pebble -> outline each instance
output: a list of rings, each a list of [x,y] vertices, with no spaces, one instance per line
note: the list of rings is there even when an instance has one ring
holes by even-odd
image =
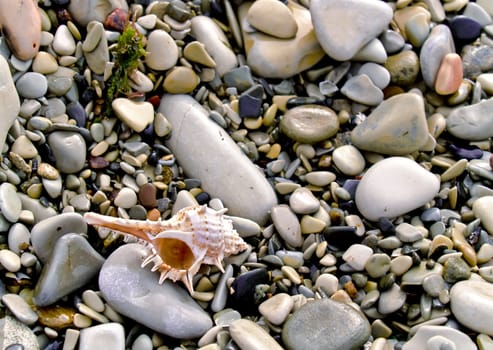
[[[20,110],[20,101],[10,72],[10,68],[7,62],[1,54],[0,57],[0,103],[2,106],[2,113],[1,122],[4,127],[0,128],[0,149],[3,149],[8,132],[18,115]]]
[[[345,251],[342,257],[344,261],[350,265],[354,270],[358,271],[362,271],[365,267],[366,264],[372,255],[373,251],[370,247],[360,244],[353,244]]]
[[[247,57],[247,64],[255,74],[267,78],[288,78],[310,68],[323,58],[324,52],[319,43],[315,34],[309,10],[303,6],[290,1],[287,6],[296,22],[298,29],[294,38],[290,39],[278,39],[269,35],[249,30],[250,26],[248,23],[247,17],[251,3],[245,3],[240,6],[238,10],[238,15],[242,30],[243,40],[246,44],[245,49]]]
[[[446,26],[442,24],[439,24],[432,29],[430,34],[422,46],[420,53],[420,65],[423,78],[426,84],[431,88],[435,87],[435,83],[440,66],[444,58],[447,54],[455,52],[455,47],[450,29]]]
[[[294,302],[292,298],[289,294],[284,293],[280,293],[275,295],[263,302],[259,306],[259,312],[265,317],[267,321],[274,325],[279,325],[283,324],[286,319],[294,306]]]
[[[467,335],[453,328],[444,326],[423,325],[419,327],[416,333],[412,336],[410,340],[403,345],[402,350],[419,350],[424,349],[428,350],[449,349],[457,349],[472,350],[477,349],[475,345]]]
[[[137,132],[141,132],[149,125],[153,123],[154,119],[154,109],[151,103],[147,102],[143,102],[135,101],[125,98],[117,98],[112,101],[112,107],[117,117],[123,122],[127,125],[133,130]]]
[[[442,61],[438,70],[435,82],[435,91],[440,95],[447,95],[455,93],[459,88],[462,82],[463,78],[463,74],[461,57],[455,53],[449,53],[444,56]]]
[[[368,273],[370,277],[375,278],[379,278],[384,276],[389,270],[391,266],[391,261],[390,257],[386,254],[380,253],[376,253],[371,256],[365,263],[365,269]]]
[[[297,22],[296,21],[288,7],[282,3],[274,0],[263,0],[254,2],[248,11],[246,18],[249,24],[256,29],[269,35],[282,39],[288,39],[292,38],[296,35],[298,28]]]
[[[254,221],[261,225],[265,223],[268,217],[268,213],[277,202],[276,195],[271,186],[250,160],[246,157],[231,138],[215,123],[209,119],[207,111],[190,96],[184,95],[166,95],[162,98],[159,110],[169,121],[174,128],[170,138],[166,143],[178,160],[188,176],[201,179],[203,189],[214,197],[220,198],[231,215],[243,217]],[[189,153],[190,148],[201,152]],[[223,165],[228,164],[227,170]],[[217,164],[223,164],[219,168]]]
[[[106,0],[77,0],[75,1],[70,1],[68,7],[70,13],[78,24],[84,27],[90,22],[93,21],[104,22],[108,14],[117,8],[127,12],[128,6],[127,1],[123,0],[117,0],[110,2]]]
[[[385,68],[389,71],[392,84],[393,83],[402,86],[412,85],[416,80],[420,72],[419,57],[415,52],[410,50],[406,50],[393,55],[389,56],[384,65]]]
[[[280,123],[280,127],[283,133],[296,142],[312,144],[329,138],[337,133],[339,126],[339,121],[335,112],[328,107],[316,105],[304,105],[289,109],[284,115]]]
[[[1,249],[0,252],[0,265],[8,271],[13,272],[18,272],[21,268],[21,263],[20,258],[18,255],[11,251],[7,249]]]
[[[269,335],[269,333],[256,323],[247,319],[239,319],[231,323],[229,330],[231,337],[238,346],[243,350],[269,349],[276,350],[281,350],[282,348],[276,341],[276,340]]]
[[[491,336],[493,335],[493,328],[490,322],[488,322],[491,312],[493,293],[493,288],[491,284],[487,282],[474,280],[465,280],[457,283],[453,285],[450,291],[450,296],[451,310],[453,314],[460,323],[468,328],[480,333],[484,333]]]
[[[293,350],[302,349],[322,349],[326,350],[337,349],[345,349],[360,348],[368,339],[370,335],[370,324],[363,314],[348,305],[328,299],[321,299],[309,302],[302,306],[296,311],[291,316],[284,325],[282,333],[282,339],[287,349]],[[331,318],[326,316],[331,314]]]
[[[58,68],[58,64],[55,58],[50,54],[46,52],[42,51],[37,53],[32,63],[32,71],[42,74],[48,74],[55,73]]]
[[[70,31],[67,26],[62,24],[63,25],[58,26],[54,36],[52,46],[54,50],[58,55],[63,56],[69,56],[74,53],[76,48],[76,44],[74,39]]]
[[[39,73],[33,72],[27,72],[20,77],[16,82],[17,91],[19,95],[25,98],[30,98],[34,99],[43,97],[46,92],[48,88],[48,84],[47,80],[45,76]]]
[[[10,183],[6,182],[0,184],[0,211],[4,218],[11,222],[16,223],[21,213],[22,207],[22,202],[18,196],[16,187]]]
[[[2,29],[2,35],[8,43],[9,48],[18,59],[25,61],[32,59],[38,52],[40,48],[41,30],[41,17],[37,2],[25,1],[16,1],[12,2],[2,3],[0,6],[0,26]]]
[[[189,295],[184,288],[168,280],[161,285],[158,284],[158,274],[147,268],[141,268],[142,261],[148,254],[147,249],[139,244],[126,244],[119,248],[108,257],[99,274],[99,287],[106,302],[119,313],[136,321],[157,332],[179,339],[187,339],[199,337],[212,327],[212,321],[209,316]],[[160,313],[148,313],[150,309],[159,309]],[[163,305],[172,305],[172,307],[163,307]],[[179,314],[175,312],[176,308],[180,310]]]
[[[200,81],[200,79],[195,72],[191,68],[178,66],[173,68],[168,72],[164,81],[163,86],[166,92],[173,94],[184,94],[191,93],[196,88]]]
[[[48,143],[52,150],[57,169],[61,172],[67,174],[75,173],[81,170],[84,166],[86,158],[86,144],[84,138],[79,133],[68,131],[55,131],[48,135]]]
[[[486,139],[493,136],[492,129],[492,123],[491,118],[486,117],[493,107],[493,100],[484,100],[478,103],[471,105],[459,107],[453,110],[447,118],[447,131],[456,137],[471,141],[477,141]]]
[[[147,39],[145,63],[149,68],[160,71],[167,70],[175,66],[176,62],[178,61],[179,55],[178,47],[170,34],[163,30],[158,29],[151,32]]]
[[[132,345],[132,350],[151,350],[153,349],[153,345],[152,340],[147,334],[140,334],[134,341]]]
[[[375,106],[379,104],[383,101],[384,97],[382,90],[375,85],[367,74],[360,74],[353,77],[349,78],[341,88],[341,93],[356,102],[367,105],[371,106]]]
[[[79,337],[79,350],[89,350],[98,348],[119,349],[125,349],[125,331],[122,325],[118,323],[108,323],[81,329]]]
[[[127,187],[123,187],[118,193],[114,201],[114,204],[119,207],[126,209],[128,209],[136,205],[137,203],[137,195],[133,189]]]
[[[384,3],[365,0],[334,0],[329,2],[321,0],[310,1],[310,12],[317,38],[327,54],[334,59],[340,61],[344,61],[353,58],[358,51],[363,48],[366,44],[379,35],[388,27],[393,15],[391,7]]]
[[[381,217],[394,218],[419,207],[431,200],[438,192],[440,184],[439,178],[426,170],[413,161],[402,157],[391,157],[375,163],[363,176],[356,190],[355,201],[356,205],[365,218],[369,220],[376,221]]]
[[[37,306],[47,306],[83,286],[96,276],[104,261],[104,259],[89,243],[83,236],[75,233],[68,233],[59,238],[56,242],[51,255],[43,268],[39,279],[34,290],[34,301]]]
[[[4,294],[1,298],[2,303],[7,307],[18,320],[29,326],[33,325],[38,319],[38,314],[32,310],[30,306],[22,297],[17,294],[7,293],[9,294]]]
[[[191,32],[194,37],[205,46],[206,51],[214,60],[216,64],[216,70],[221,77],[227,72],[236,67],[238,63],[236,56],[229,46],[228,41],[225,35],[211,18],[204,16],[196,16],[191,19]]]
[[[339,147],[338,147],[333,151],[332,158],[333,162],[342,173],[349,176],[354,176],[359,174],[364,171],[365,165],[365,160],[362,154],[357,148],[352,145],[344,145]]]
[[[290,208],[290,207],[284,204],[279,205],[271,207],[271,215],[272,221],[282,239],[290,246],[295,247],[299,247],[302,245],[303,241],[300,224],[296,215]]]
[[[300,214],[311,214],[317,211],[320,207],[320,202],[313,194],[309,189],[302,187],[295,190],[291,195],[289,201],[289,206],[295,213]]]
[[[429,136],[423,100],[419,95],[412,93],[404,93],[392,97],[384,101],[376,108],[372,112],[362,123],[355,127],[351,133],[351,140],[355,146],[361,149],[369,151],[392,155],[405,155],[418,150],[426,144]],[[402,109],[402,105],[409,106],[405,109]]]
[[[110,59],[108,44],[104,31],[103,24],[95,21],[91,21],[87,26],[87,30],[88,32],[87,36],[89,39],[93,39],[95,43],[95,47],[87,43],[88,39],[87,38],[83,45],[83,50],[84,56],[87,62],[88,67],[96,74],[105,74],[106,64]]]

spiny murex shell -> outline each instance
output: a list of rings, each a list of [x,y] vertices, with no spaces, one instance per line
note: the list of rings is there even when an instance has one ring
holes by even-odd
[[[142,262],[142,268],[153,262],[152,271],[160,271],[159,283],[161,284],[168,278],[175,282],[181,280],[192,294],[193,292],[192,279],[203,263],[217,266],[223,273],[224,270],[221,263],[224,257],[238,253],[246,249],[247,245],[233,227],[231,220],[223,215],[228,209],[224,209],[217,211],[204,205],[202,206],[191,206],[181,209],[171,219],[158,221],[125,219],[101,215],[91,212],[83,215],[88,224],[106,228],[136,237],[150,244],[153,252]]]

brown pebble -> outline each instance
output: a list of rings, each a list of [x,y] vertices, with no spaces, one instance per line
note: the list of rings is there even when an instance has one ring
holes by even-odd
[[[99,156],[97,157],[89,157],[89,164],[92,169],[101,169],[105,168],[109,166],[109,161],[104,158],[104,157]]]
[[[49,164],[42,162],[44,163],[40,163],[37,170],[37,174],[43,178],[50,180],[54,180],[58,178],[59,176],[59,172],[56,168]]]
[[[54,306],[45,307],[36,309],[39,317],[39,323],[44,326],[52,328],[57,330],[69,327],[73,325],[73,321],[76,310],[67,307],[63,307],[59,305]]]
[[[156,186],[151,183],[147,183],[140,187],[140,188],[138,196],[140,202],[144,207],[149,208],[153,208],[157,206],[157,201],[156,197],[157,191]]]

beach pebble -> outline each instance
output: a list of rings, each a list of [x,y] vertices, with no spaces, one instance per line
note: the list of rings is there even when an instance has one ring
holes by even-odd
[[[52,46],[54,50],[58,55],[63,56],[69,56],[74,53],[76,48],[76,44],[74,39],[70,31],[66,25],[62,24],[63,25],[58,26],[53,40]]]
[[[260,31],[272,36],[283,39],[288,39],[294,37],[298,29],[296,21],[290,11],[288,7],[281,2],[274,0],[261,0],[253,3],[251,7],[249,8],[246,19],[251,26]]]
[[[38,52],[33,61],[32,66],[32,71],[42,74],[50,74],[56,72],[58,68],[58,64],[55,57],[48,53],[43,51]]]
[[[6,220],[15,223],[18,219],[21,213],[22,208],[22,204],[21,200],[18,196],[16,187],[10,183],[6,182],[0,184],[0,211]]]
[[[339,61],[343,61],[351,59],[362,48],[373,39],[382,33],[388,26],[392,18],[393,13],[391,8],[384,3],[367,0],[334,0],[330,1],[318,0],[312,0],[310,3],[310,12],[317,38],[327,54],[334,59]]]
[[[440,66],[445,56],[450,53],[455,53],[455,47],[450,29],[446,25],[440,24],[432,28],[430,34],[422,46],[420,53],[420,65],[423,78],[427,86],[434,88]]]
[[[352,145],[345,145],[338,147],[334,150],[332,155],[332,159],[335,165],[343,174],[350,176],[354,176],[360,174],[364,170],[365,166],[365,160],[362,154],[357,148]]]
[[[265,78],[288,78],[301,72],[313,66],[324,56],[324,52],[316,38],[311,19],[309,10],[299,4],[289,1],[287,6],[297,25],[297,31],[295,37],[290,39],[278,39],[260,32],[252,31],[247,19],[249,9],[252,4],[248,2],[242,4],[237,11],[243,34],[243,40],[246,44],[245,49],[247,57],[247,63],[254,73]]]
[[[10,348],[17,350],[38,350],[40,349],[38,341],[35,333],[25,324],[16,318],[8,315],[0,319],[0,332],[2,335],[2,345],[6,350],[10,350]],[[14,346],[18,346],[17,348],[13,348]]]
[[[16,1],[2,2],[0,5],[0,28],[2,28],[2,36],[4,36],[10,49],[19,60],[27,61],[33,58],[37,54],[40,47],[41,31],[41,17],[37,1],[32,1],[14,0]]]
[[[73,174],[83,169],[86,159],[86,144],[84,138],[79,133],[68,131],[56,131],[49,134],[48,139],[48,143],[52,150],[57,169],[61,172],[67,174]]]
[[[116,349],[125,349],[125,331],[122,325],[118,323],[106,323],[82,329],[79,336],[79,350],[91,350],[99,348]]]
[[[191,93],[196,88],[200,81],[200,79],[194,71],[194,70],[188,67],[177,66],[173,68],[168,72],[164,81],[163,86],[166,92],[173,94],[184,94]]]
[[[319,276],[315,282],[315,287],[317,290],[321,290],[329,297],[338,290],[339,283],[338,279],[335,275],[326,273],[324,273]]]
[[[302,187],[295,190],[291,195],[289,199],[289,203],[290,207],[295,213],[300,214],[311,214],[317,211],[320,207],[320,202],[313,194],[309,189]]]
[[[91,21],[97,21],[103,23],[109,13],[116,9],[128,10],[128,3],[124,0],[114,0],[110,1],[106,0],[71,0],[68,6],[68,10],[78,24],[84,27]]]
[[[42,97],[46,93],[48,88],[48,84],[47,80],[45,76],[39,73],[33,72],[28,72],[23,75],[16,81],[16,85],[17,91],[19,95],[25,98],[31,98],[33,99]]]
[[[346,304],[328,299],[321,299],[308,302],[295,311],[284,325],[282,333],[282,339],[287,349],[292,350],[306,349],[321,350],[352,349],[360,348],[368,339],[370,335],[370,324],[363,314]],[[331,318],[326,316],[331,314]]]
[[[9,130],[16,119],[20,109],[20,101],[11,74],[10,68],[8,63],[2,55],[0,55],[0,105],[2,105],[2,111],[0,119],[3,126],[0,130],[0,149],[3,149],[4,144]]]
[[[391,157],[378,162],[368,169],[361,180],[357,188],[355,198],[356,205],[360,212],[369,220],[376,221],[382,217],[389,218],[393,218],[408,212],[421,206],[432,199],[438,192],[440,184],[439,178],[426,170],[413,161],[409,159],[401,157]]]
[[[493,108],[493,99],[487,99],[472,105],[462,106],[455,109],[450,113],[446,120],[447,122],[447,131],[458,138],[473,141],[483,140],[493,136],[493,119],[488,117]]]
[[[381,253],[377,253],[372,255],[366,262],[365,265],[365,269],[370,277],[375,278],[379,278],[385,275],[389,270],[391,265],[391,261],[390,257],[386,254]]]
[[[271,214],[272,220],[276,229],[283,240],[289,245],[293,247],[300,247],[303,242],[300,223],[295,213],[285,204],[277,205],[271,208]]]
[[[312,144],[329,138],[336,134],[339,128],[339,121],[335,112],[328,107],[315,105],[304,105],[289,109],[284,115],[280,123],[280,127],[283,133],[292,139],[301,143],[305,143]]]
[[[206,50],[216,63],[216,69],[220,76],[222,76],[227,72],[236,67],[238,63],[236,56],[229,45],[228,40],[223,32],[211,18],[200,15],[201,16],[196,16],[191,19],[191,27],[192,35],[200,42],[204,45]]]
[[[151,32],[147,39],[145,63],[149,68],[160,71],[167,70],[175,66],[179,56],[178,47],[173,39],[166,31],[158,29]]]
[[[126,209],[128,209],[136,205],[137,203],[137,195],[133,189],[127,187],[123,187],[118,193],[114,201],[114,204],[119,207]]]
[[[491,234],[489,235],[493,234],[493,219],[491,215],[491,211],[493,207],[493,196],[485,196],[477,199],[473,204],[473,212],[476,218],[480,219],[483,227]]]
[[[358,71],[358,75],[364,74],[368,76],[376,87],[383,89],[389,85],[391,77],[389,71],[381,65],[371,62],[367,62],[362,65]]]
[[[351,133],[351,139],[354,145],[360,149],[380,153],[392,155],[405,155],[418,150],[425,145],[428,140],[429,135],[424,106],[423,98],[416,94],[412,93],[404,93],[392,97],[384,101],[376,108],[372,112],[362,123],[355,127]],[[407,109],[402,109],[402,105],[406,105]]]
[[[291,311],[293,307],[294,302],[291,296],[285,293],[280,293],[275,295],[263,302],[259,306],[259,312],[271,323],[275,325],[280,325],[284,322]]]
[[[361,244],[353,244],[345,251],[342,257],[344,261],[348,264],[354,269],[358,271],[362,271],[364,269],[367,262],[373,254],[373,250],[369,247]]]
[[[390,74],[391,82],[395,84],[404,86],[409,85],[415,82],[420,72],[419,57],[414,51],[410,50],[406,50],[395,54],[388,57],[384,65],[384,67],[388,70]]]
[[[76,213],[64,213],[43,220],[37,223],[31,230],[31,240],[34,251],[41,262],[46,263],[51,255],[57,240],[66,233],[78,233],[83,234],[87,233],[87,225],[81,215]]]
[[[368,75],[364,74],[359,74],[348,79],[342,87],[340,92],[356,102],[367,105],[375,106],[382,102],[384,97],[382,90],[377,87],[373,82]]]
[[[455,93],[459,88],[462,82],[463,78],[463,74],[461,57],[455,53],[448,53],[443,58],[439,68],[437,74],[435,82],[435,90],[438,94],[443,95],[447,95]]]
[[[121,120],[132,129],[137,132],[142,132],[149,124],[153,123],[154,119],[154,109],[151,103],[147,102],[138,101],[134,101],[126,98],[117,98],[112,101],[112,107],[117,117]]]
[[[403,345],[402,350],[422,350],[455,349],[474,350],[478,348],[465,333],[450,327],[429,325],[424,325],[419,327],[416,333],[412,336],[410,340]]]
[[[104,33],[104,28],[102,23],[95,21],[91,21],[87,27],[88,34],[84,42],[83,47],[84,56],[87,62],[88,67],[96,74],[103,74],[105,71],[107,62],[111,61],[110,60],[110,55],[109,51],[108,42]],[[88,37],[95,42],[95,47],[88,42]]]
[[[36,305],[41,306],[46,306],[51,304],[70,293],[83,286],[96,276],[105,260],[89,243],[83,236],[75,233],[70,233],[64,235],[57,240],[52,253],[42,271],[38,281],[34,290],[34,300]]]
[[[277,202],[276,195],[270,184],[251,161],[245,155],[226,132],[208,117],[209,113],[192,97],[187,95],[175,95],[165,94],[162,98],[159,110],[169,121],[173,128],[170,139],[166,141],[166,145],[170,148],[188,176],[201,179],[203,189],[213,196],[221,199],[229,214],[250,219],[261,225],[266,222],[270,210]]]
[[[140,266],[149,253],[146,248],[138,244],[127,244],[120,247],[109,256],[102,268],[99,275],[99,287],[106,302],[117,312],[134,320],[157,332],[179,339],[187,339],[201,337],[212,325],[212,321],[209,316],[189,295],[183,287],[168,280],[161,285],[157,283],[160,275],[147,268],[141,268]],[[152,310],[160,309],[160,313],[148,313]],[[177,314],[175,310],[181,310]]]
[[[239,347],[243,350],[269,349],[276,350],[282,350],[282,347],[277,343],[275,339],[270,336],[268,332],[254,322],[247,319],[239,319],[231,323],[229,330],[231,337]]]
[[[38,319],[38,314],[34,311],[33,311],[31,307],[22,297],[17,294],[7,293],[9,294],[4,294],[1,298],[2,303],[7,307],[18,320],[29,326],[34,324]]]
[[[493,325],[488,321],[490,316],[493,311],[493,284],[487,282],[475,280],[465,280],[457,283],[453,285],[450,291],[450,296],[451,310],[454,316],[461,324],[478,333],[484,333],[493,337]]]

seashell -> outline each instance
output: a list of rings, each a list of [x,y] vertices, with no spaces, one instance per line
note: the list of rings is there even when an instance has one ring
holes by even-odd
[[[193,291],[192,279],[202,264],[214,265],[218,267],[220,271],[224,272],[222,261],[224,257],[236,254],[246,249],[247,245],[233,228],[232,221],[223,214],[228,210],[224,209],[217,211],[204,205],[202,206],[191,206],[181,209],[171,219],[158,221],[125,219],[101,215],[90,212],[85,214],[84,218],[88,224],[106,228],[128,235],[135,236],[150,246],[152,252],[143,262],[141,266],[144,267],[152,262],[153,266],[151,271],[160,271],[159,284],[163,283],[167,278],[175,282],[179,280],[183,282],[192,295]]]

